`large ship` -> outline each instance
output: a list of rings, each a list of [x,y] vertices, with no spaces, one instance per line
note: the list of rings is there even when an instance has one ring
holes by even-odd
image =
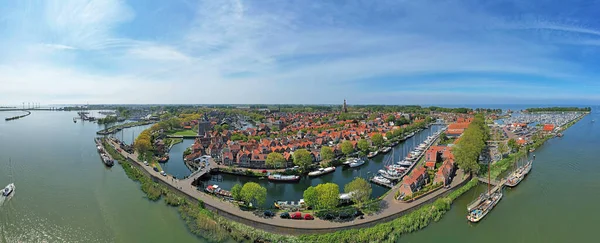
[[[5,187],[2,191],[2,196],[7,197],[9,196],[14,192],[15,188],[14,183],[11,183]]]

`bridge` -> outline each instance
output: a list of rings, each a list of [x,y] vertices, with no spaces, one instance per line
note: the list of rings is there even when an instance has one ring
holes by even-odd
[[[199,169],[195,171],[186,178],[182,180],[185,184],[186,185],[190,185],[199,178],[205,175],[211,171],[209,162],[206,164],[208,165],[203,168],[199,168]]]

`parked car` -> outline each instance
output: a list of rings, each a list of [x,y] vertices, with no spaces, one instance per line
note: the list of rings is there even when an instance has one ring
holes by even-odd
[[[292,219],[303,219],[302,216],[303,215],[299,212],[294,212],[291,216]]]
[[[268,210],[267,210],[263,212],[263,215],[266,217],[273,217],[275,215],[272,211]]]
[[[147,166],[149,165],[147,161],[144,161],[144,165]]]
[[[291,218],[290,217],[289,213],[288,212],[284,212],[280,214],[280,218],[287,219]]]
[[[309,214],[305,214],[304,217],[305,220],[314,220],[314,217],[313,216]]]
[[[168,176],[167,175],[164,171],[160,171],[160,174],[164,176]]]
[[[153,169],[155,172],[159,172],[158,168],[157,167],[153,167]]]

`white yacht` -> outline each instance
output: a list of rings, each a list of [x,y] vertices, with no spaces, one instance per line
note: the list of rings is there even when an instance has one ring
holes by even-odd
[[[2,196],[7,197],[14,192],[15,188],[14,183],[11,183],[5,187],[2,191]]]

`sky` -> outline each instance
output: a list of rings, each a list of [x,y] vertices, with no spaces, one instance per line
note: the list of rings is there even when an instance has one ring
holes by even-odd
[[[600,1],[492,0],[351,0],[347,1],[225,0],[34,0],[0,0],[0,106],[34,102],[44,104],[245,104],[249,103],[340,104],[347,98],[349,104],[600,104],[600,20],[598,16]]]

